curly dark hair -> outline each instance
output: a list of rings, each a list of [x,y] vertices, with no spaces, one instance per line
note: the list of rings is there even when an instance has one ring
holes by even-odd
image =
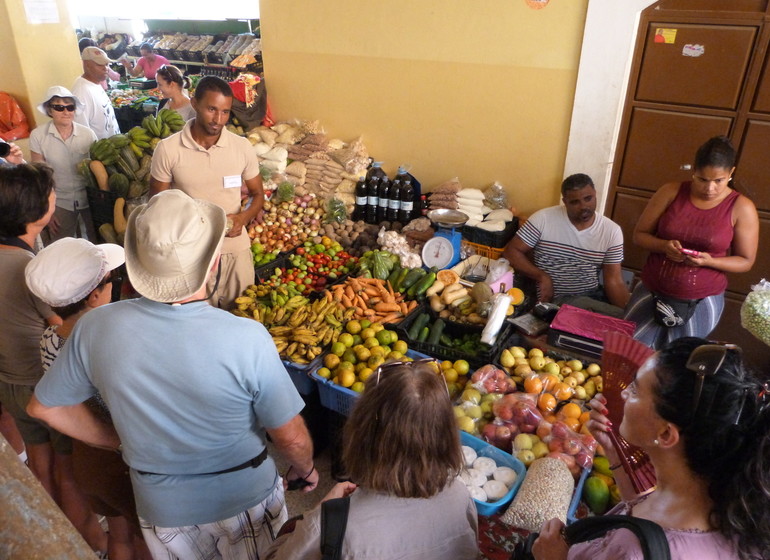
[[[655,398],[656,411],[664,419],[679,427],[688,464],[692,471],[707,481],[709,495],[713,502],[710,521],[727,539],[736,541],[740,559],[770,558],[770,397],[767,386],[745,367],[740,350],[729,348],[715,375],[705,375],[698,406],[693,403],[697,375],[685,367],[690,356],[695,349],[710,342],[701,338],[685,337],[672,342],[660,351],[656,367],[657,388]]]
[[[0,168],[0,237],[18,237],[25,234],[28,225],[41,219],[49,211],[49,196],[54,188],[53,169],[45,163],[28,163],[15,166]]]
[[[348,474],[355,483],[374,491],[406,498],[428,498],[442,491],[459,472],[462,466],[462,452],[451,403],[448,397],[445,383],[425,364],[392,366],[379,382],[374,374],[366,381],[366,390],[358,401],[345,425],[342,459]]]

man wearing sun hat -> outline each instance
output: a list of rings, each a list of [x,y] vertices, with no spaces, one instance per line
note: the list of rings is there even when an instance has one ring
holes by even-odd
[[[97,47],[86,47],[81,53],[84,73],[76,79],[71,92],[82,101],[84,108],[76,113],[76,122],[91,128],[100,140],[111,136],[120,133],[118,123],[110,99],[100,84],[106,79],[110,63],[115,62],[108,58],[105,52]]]
[[[214,204],[191,198],[177,189],[160,193],[130,215],[125,239],[126,265],[132,284],[143,298],[123,301],[91,311],[81,319],[59,357],[38,386],[28,411],[64,432],[102,447],[122,448],[124,459],[129,466],[144,534],[160,538],[168,551],[152,550],[157,557],[169,551],[181,558],[197,558],[195,550],[209,551],[205,558],[259,558],[287,517],[281,478],[266,450],[266,433],[291,466],[286,479],[306,481],[305,492],[315,488],[319,476],[313,465],[311,440],[299,413],[303,404],[282,364],[269,334],[260,323],[235,316],[207,304],[207,278],[217,275],[221,246],[227,225],[224,211]],[[112,413],[116,432],[96,422],[80,404],[98,390]],[[220,556],[218,550],[231,546],[233,552]]]

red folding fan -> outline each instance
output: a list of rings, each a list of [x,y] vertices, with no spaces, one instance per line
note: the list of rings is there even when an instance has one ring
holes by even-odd
[[[639,368],[655,351],[625,334],[618,332],[607,332],[604,336],[602,358],[603,393],[607,400],[608,417],[613,425],[610,436],[619,454],[621,462],[637,493],[643,493],[656,485],[656,475],[652,464],[646,453],[639,448],[628,443],[619,433],[619,428],[623,419],[624,405],[621,393],[634,379]]]

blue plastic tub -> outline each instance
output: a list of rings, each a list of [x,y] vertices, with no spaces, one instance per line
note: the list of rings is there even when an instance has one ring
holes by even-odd
[[[590,473],[591,469],[583,469],[580,477],[576,484],[575,491],[567,513],[567,524],[571,524],[577,521],[576,513],[582,497],[582,493],[585,482]]]
[[[286,360],[282,360],[283,363],[298,392],[302,395],[308,395],[313,393],[316,389],[316,384],[310,376],[310,372],[316,370],[321,367],[322,355],[316,358],[308,364],[299,364]]]
[[[488,516],[494,515],[502,512],[506,509],[513,499],[524,479],[526,474],[526,467],[520,460],[488,443],[465,432],[460,431],[461,444],[473,448],[479,457],[488,457],[493,459],[498,466],[503,466],[511,468],[517,473],[517,478],[514,484],[502,499],[494,502],[484,502],[474,499],[476,506],[479,515]]]

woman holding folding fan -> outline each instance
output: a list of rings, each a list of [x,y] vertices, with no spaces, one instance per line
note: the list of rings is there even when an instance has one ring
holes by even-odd
[[[591,402],[592,410],[589,428],[604,447],[619,484],[623,501],[610,512],[653,521],[663,528],[673,559],[696,558],[700,560],[770,558],[770,385],[761,382],[744,367],[740,350],[737,346],[710,343],[703,339],[687,337],[674,341],[648,359],[639,370],[635,380],[623,391],[624,413],[619,432],[621,436],[647,453],[658,477],[655,491],[634,496],[628,475],[621,468],[621,456],[609,436],[613,426],[607,417],[606,399],[599,394]],[[546,522],[532,550],[537,560],[578,559],[642,558],[639,542],[634,534],[624,529],[612,531],[597,539],[569,547],[560,534],[563,525],[557,519]]]

